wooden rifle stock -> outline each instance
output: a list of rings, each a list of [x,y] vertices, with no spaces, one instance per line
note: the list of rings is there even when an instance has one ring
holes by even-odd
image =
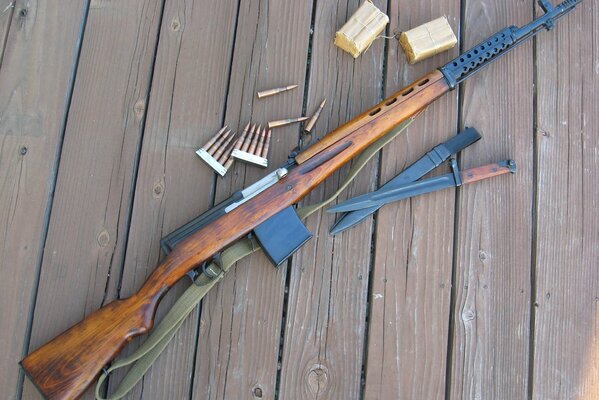
[[[257,226],[280,211],[298,202],[325,179],[397,125],[418,113],[451,88],[441,72],[435,71],[332,132],[296,157],[297,165],[290,169],[289,174],[275,185],[201,229],[177,246],[161,263],[138,292],[130,298],[115,301],[94,312],[77,324],[27,356],[21,363],[28,376],[47,399],[77,399],[90,386],[108,363],[112,361],[131,339],[152,329],[156,309],[161,298],[180,278],[237,240],[248,234]]]

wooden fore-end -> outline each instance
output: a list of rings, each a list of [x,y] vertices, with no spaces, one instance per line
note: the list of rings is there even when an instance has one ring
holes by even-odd
[[[137,293],[130,298],[113,302],[88,316],[81,322],[30,354],[21,363],[28,376],[48,399],[57,400],[78,399],[93,382],[107,364],[114,359],[125,345],[134,337],[144,333],[151,329],[157,305],[164,293],[188,272],[240,238],[248,234],[257,226],[284,209],[300,201],[317,186],[373,143],[402,122],[412,117],[442,95],[449,91],[449,85],[443,78],[440,72],[434,72],[338,129],[299,155],[301,162],[276,184],[199,230],[177,246],[160,264]],[[261,153],[268,151],[266,143]],[[407,103],[402,100],[409,98],[413,101]]]
[[[461,175],[463,184],[467,184],[494,177],[510,173],[516,173],[516,163],[512,160],[507,160],[496,163],[470,169],[462,171]]]
[[[296,157],[296,161],[300,164],[364,126],[376,120],[392,118],[397,125],[420,111],[437,98],[444,94],[449,90],[447,82],[440,71],[437,70],[423,77],[410,86],[406,87],[374,107],[323,137],[320,141],[311,146],[305,150]]]

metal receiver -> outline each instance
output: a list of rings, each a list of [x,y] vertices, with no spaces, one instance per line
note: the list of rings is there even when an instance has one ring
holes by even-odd
[[[182,226],[161,239],[161,246],[165,254],[169,254],[176,246],[188,237],[210,223],[221,217],[270,187],[286,176],[288,172],[287,168],[281,167],[267,175],[259,181],[240,191],[236,192],[230,197],[193,220]]]

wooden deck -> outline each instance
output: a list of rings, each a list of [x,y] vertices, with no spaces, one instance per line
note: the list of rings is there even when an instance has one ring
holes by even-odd
[[[517,174],[386,206],[376,217],[335,238],[327,234],[335,217],[321,212],[306,221],[314,237],[289,263],[276,271],[260,253],[239,263],[184,325],[169,347],[127,399],[570,399],[591,400],[599,397],[599,0],[587,0],[552,31],[527,44],[435,104],[361,173],[343,198],[368,191],[391,178],[433,146],[468,125],[480,129],[484,139],[462,154],[459,162],[467,168],[513,157],[520,167]],[[225,178],[217,178],[193,153],[224,124],[234,127],[312,112],[324,97],[329,100],[316,129],[321,136],[457,54],[457,49],[410,67],[396,40],[379,40],[356,61],[332,45],[333,36],[361,1],[283,0],[156,0],[44,2],[0,0],[0,399],[40,399],[16,363],[25,355],[102,305],[135,292],[160,259],[159,238],[226,196],[259,178],[265,171],[237,164]],[[539,10],[532,0],[373,0],[391,16],[389,31],[404,30],[446,14],[466,49],[507,25],[527,23]],[[298,126],[276,130],[269,165],[280,165],[298,141]],[[292,93],[257,101],[255,91],[293,83],[301,84]],[[306,198],[306,205],[335,191],[347,168]],[[188,283],[182,282],[163,302],[159,316]]]

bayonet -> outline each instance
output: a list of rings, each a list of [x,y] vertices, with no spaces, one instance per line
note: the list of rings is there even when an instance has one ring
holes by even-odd
[[[400,187],[406,183],[416,181],[440,165],[453,155],[466,148],[479,140],[481,136],[477,130],[473,128],[468,128],[446,142],[436,146],[394,178],[381,187],[374,193],[378,193]],[[331,234],[335,235],[357,224],[378,210],[381,206],[374,206],[350,212],[342,216],[332,228]]]
[[[506,160],[476,168],[460,171],[456,160],[453,157],[450,161],[452,172],[440,176],[407,183],[394,188],[373,193],[363,195],[344,202],[332,207],[327,211],[332,213],[337,212],[348,212],[367,208],[380,207],[384,205],[411,197],[449,188],[453,187],[457,187],[493,177],[516,172],[516,163],[512,160]]]

